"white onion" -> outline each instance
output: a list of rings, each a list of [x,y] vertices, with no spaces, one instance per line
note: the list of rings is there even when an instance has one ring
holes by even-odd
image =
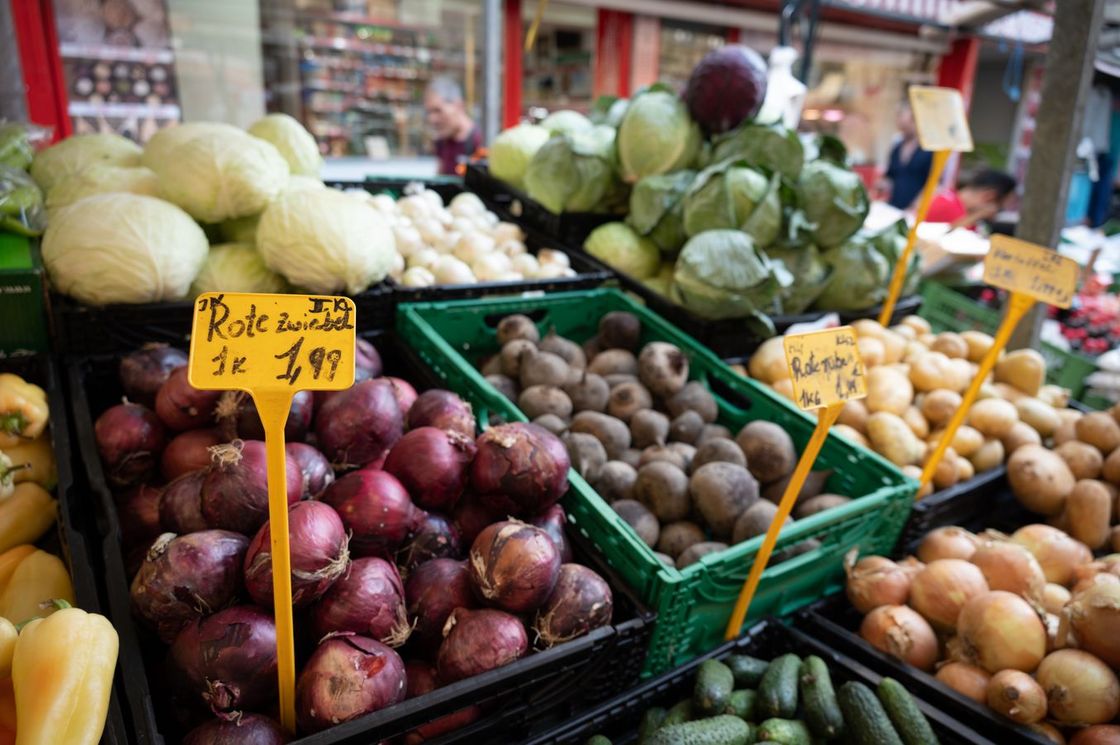
[[[554,264],[566,267],[570,267],[570,259],[564,252],[546,248],[542,248],[537,255],[538,261],[542,264]]]
[[[387,215],[395,214],[398,212],[397,201],[387,194],[378,194],[370,196],[370,203],[374,208]]]
[[[455,257],[444,255],[439,260],[432,271],[438,284],[475,284],[476,279],[469,266]]]
[[[451,199],[448,207],[453,214],[458,215],[470,215],[482,213],[486,211],[485,205],[477,195],[471,192],[461,192]]]
[[[453,255],[458,259],[468,264],[472,264],[483,256],[494,251],[494,241],[485,234],[478,232],[463,233],[463,234],[452,250]]]
[[[526,246],[521,240],[515,239],[507,239],[498,243],[497,250],[508,256],[512,257],[525,254],[527,250]]]
[[[491,236],[496,242],[500,244],[508,240],[524,241],[525,233],[518,224],[503,221],[496,224],[492,231]]]
[[[512,270],[518,272],[522,275],[531,277],[536,275],[539,271],[540,265],[535,256],[526,253],[511,257],[511,266]]]
[[[408,287],[427,287],[435,284],[435,277],[431,271],[423,267],[415,266],[406,270],[401,277],[401,285]]]
[[[407,258],[417,251],[424,247],[424,243],[418,230],[412,225],[398,225],[393,228],[396,241],[396,245],[399,253]]]
[[[490,252],[480,256],[471,263],[471,269],[478,279],[484,281],[492,281],[497,280],[503,275],[511,271],[512,265],[509,258],[503,254],[496,252]]]
[[[442,255],[437,251],[430,248],[422,248],[407,258],[407,264],[409,268],[417,267],[421,267],[432,271],[440,261]]]

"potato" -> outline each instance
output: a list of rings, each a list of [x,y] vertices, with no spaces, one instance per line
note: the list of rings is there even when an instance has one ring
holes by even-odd
[[[901,415],[903,420],[910,428],[917,438],[923,440],[929,435],[930,431],[929,424],[916,406],[910,406]]]
[[[934,472],[932,481],[936,489],[943,489],[955,485],[959,479],[959,469],[957,465],[958,456],[952,447],[946,449]]]
[[[794,507],[793,514],[796,519],[802,519],[818,513],[847,503],[852,500],[848,497],[825,493],[798,503]]]
[[[1096,479],[1101,475],[1103,458],[1100,451],[1088,444],[1075,440],[1062,443],[1053,449],[1067,464],[1076,479]]]
[[[867,420],[870,414],[867,406],[862,399],[853,399],[845,402],[836,423],[846,425],[861,433],[866,433]]]
[[[983,435],[976,429],[967,425],[962,425],[954,435],[951,445],[958,454],[967,457],[974,453],[983,445],[984,439]],[[935,446],[941,435],[931,435],[929,443]]]
[[[686,519],[690,511],[690,502],[688,496],[688,478],[682,470],[673,464],[663,461],[653,461],[640,467],[632,492],[632,496],[652,511],[662,523]]]
[[[1003,438],[1020,419],[1014,405],[1009,402],[999,399],[987,399],[974,403],[968,414],[968,423],[989,438]]]
[[[943,388],[959,392],[967,388],[970,379],[963,368],[957,365],[945,355],[939,352],[928,352],[911,361],[910,378],[916,391],[925,392]],[[966,365],[966,361],[960,360]]]
[[[778,506],[772,502],[762,500],[741,514],[735,522],[732,537],[732,543],[735,544],[766,533],[777,514]],[[794,521],[792,517],[787,517],[783,527]]]
[[[739,516],[759,500],[758,482],[745,467],[725,462],[712,462],[701,466],[689,479],[689,493],[694,507],[711,529],[715,538],[726,538],[730,536]]]
[[[900,323],[900,324],[890,327],[891,331],[897,334],[907,341],[911,341],[916,340],[917,334],[913,327],[906,325]]]
[[[1004,462],[1006,450],[1000,440],[992,439],[984,442],[978,450],[971,454],[968,459],[974,468],[976,472],[981,473],[990,470],[999,466]]]
[[[1108,409],[1108,413],[1120,424],[1120,403],[1117,403]]]
[[[1109,492],[1102,483],[1091,479],[1083,479],[1076,482],[1066,501],[1065,513],[1069,523],[1069,532],[1072,537],[1085,543],[1091,550],[1102,549],[1108,541],[1113,501]]]
[[[1031,397],[1022,397],[1014,403],[1020,419],[1032,427],[1044,438],[1050,437],[1060,424],[1061,420],[1052,406],[1037,398]]]
[[[858,338],[882,338],[886,330],[877,320],[864,318],[854,321],[851,325]]]
[[[994,343],[994,339],[991,335],[975,330],[968,330],[961,332],[960,336],[967,345],[967,350],[966,358],[971,362],[980,362],[990,349]]]
[[[916,340],[909,340],[903,358],[903,362],[910,364],[924,355],[929,353],[928,348]]]
[[[1068,466],[1060,456],[1039,445],[1027,444],[1012,453],[1007,463],[1008,478],[1012,491],[1020,503],[1030,511],[1046,516],[1056,516],[1063,512],[1068,497],[1074,488],[1076,481]]]
[[[886,411],[900,416],[905,412],[912,402],[914,395],[913,387],[908,378],[892,368],[879,366],[870,368],[867,373],[867,384],[868,394],[864,401],[869,412]]]
[[[958,456],[956,460],[958,471],[958,481],[965,481],[974,477],[976,472],[974,467],[970,460],[966,458]]]
[[[905,354],[907,343],[907,339],[894,331],[890,330],[884,330],[882,336],[878,338],[883,343],[884,349],[884,363],[888,364],[900,362]]]
[[[792,401],[794,398],[792,379],[787,378],[773,382],[771,385],[774,391]]]
[[[1070,399],[1070,390],[1051,384],[1046,384],[1041,387],[1037,396],[1042,401],[1055,408],[1062,408],[1067,407]]]
[[[790,374],[784,351],[783,337],[775,336],[762,343],[751,357],[748,363],[748,371],[751,377],[765,383],[770,384],[776,381],[789,378]]]
[[[1120,425],[1108,412],[1093,412],[1081,417],[1075,424],[1077,439],[1095,447],[1104,455],[1108,455],[1120,445]]]
[[[1041,438],[1036,431],[1028,425],[1022,422],[1016,422],[1005,436],[1000,438],[1004,445],[1007,453],[1013,453],[1022,446],[1030,444],[1037,445],[1042,445]]]
[[[962,392],[967,389],[976,375],[976,366],[962,358],[949,359],[947,387],[951,390]]]
[[[864,363],[867,368],[871,368],[880,365],[884,362],[885,352],[885,346],[881,340],[873,337],[860,337],[857,341],[857,348]]]
[[[993,384],[987,382],[980,385],[977,395],[976,400],[981,400],[993,398],[1004,398],[994,386]]]
[[[1016,403],[1020,400],[1028,396],[1013,386],[1006,383],[996,382],[991,384],[992,389],[998,397],[1003,399],[1012,403]]]
[[[727,544],[719,542],[702,542],[694,544],[684,551],[677,559],[677,568],[682,569],[697,562],[703,557],[709,554],[725,550],[729,547]]]
[[[635,500],[625,499],[614,502],[611,507],[634,531],[647,546],[654,547],[658,545],[660,534],[660,525],[656,517],[643,505]]]
[[[952,416],[961,405],[962,401],[961,395],[957,392],[944,389],[935,389],[925,395],[921,403],[920,411],[931,426],[942,427],[948,423]]]
[[[916,315],[909,315],[902,319],[901,323],[914,329],[918,335],[931,333],[932,329],[928,321]]]
[[[913,465],[908,465],[901,468],[903,474],[910,478],[919,481],[922,475],[922,469]],[[920,487],[915,497],[920,499],[932,493],[933,489],[932,482]]]
[[[582,411],[575,415],[571,421],[570,428],[571,432],[584,432],[594,435],[603,445],[609,459],[622,459],[622,454],[631,447],[631,432],[625,423],[615,418],[599,412],[591,411]]]
[[[789,434],[777,424],[762,420],[755,420],[744,426],[737,435],[735,439],[746,456],[748,469],[760,483],[765,484],[778,480],[791,472],[796,465],[797,454]]]
[[[917,341],[921,344],[928,350],[929,350],[936,339],[936,335],[931,332],[918,335]]]
[[[1104,460],[1102,467],[1102,475],[1105,480],[1116,486],[1120,486],[1120,448],[1109,454]]]
[[[1008,383],[1027,395],[1036,396],[1044,383],[1046,368],[1045,362],[1040,353],[1032,349],[1020,349],[1007,353],[996,365],[994,371],[994,378],[996,382]]]
[[[660,536],[657,546],[658,551],[667,554],[675,560],[687,549],[694,544],[704,541],[705,533],[698,525],[689,521],[679,521],[663,525],[660,531]]]
[[[842,424],[838,424],[831,427],[831,432],[846,439],[852,443],[870,449],[870,443],[862,433],[847,425]]]
[[[942,332],[936,336],[930,350],[940,352],[951,358],[967,358],[969,349],[968,345],[960,335],[954,332]]]
[[[1063,408],[1059,409],[1055,409],[1063,425],[1064,424],[1069,423],[1074,424],[1084,416],[1084,412],[1076,409],[1068,408]]]
[[[877,412],[868,418],[868,433],[873,449],[897,465],[901,466],[919,463],[924,453],[924,446],[900,417],[888,412]]]

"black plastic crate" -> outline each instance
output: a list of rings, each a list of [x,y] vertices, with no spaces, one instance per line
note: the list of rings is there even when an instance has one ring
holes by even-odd
[[[742,638],[727,643],[713,651],[645,683],[603,704],[560,727],[528,741],[527,745],[582,745],[594,734],[606,735],[615,745],[626,745],[636,741],[638,724],[644,711],[653,706],[668,707],[692,694],[696,670],[703,661],[709,659],[722,659],[732,654],[748,654],[767,660],[786,653],[794,653],[800,656],[816,655],[825,660],[836,686],[848,681],[858,681],[874,688],[883,677],[799,630],[785,626],[773,618],[766,618],[748,629]],[[943,745],[990,745],[993,741],[979,735],[969,727],[966,720],[959,721],[919,698],[918,705]]]
[[[301,745],[362,745],[401,735],[420,725],[478,703],[486,713],[475,723],[430,742],[508,743],[523,739],[534,727],[555,724],[637,682],[656,617],[574,531],[568,531],[578,557],[608,580],[614,592],[615,620],[612,625],[547,651],[534,653],[514,663],[297,741]],[[138,629],[131,616],[128,579],[120,544],[120,529],[113,498],[106,483],[93,436],[93,422],[97,414],[118,400],[117,357],[103,356],[71,360],[66,371],[82,461],[93,491],[108,519],[102,547],[110,613],[121,636],[121,665],[125,674],[124,693],[136,745],[160,745],[177,742],[184,733],[167,710],[167,702],[152,693],[162,686],[165,647],[152,635]],[[365,335],[377,344],[388,374],[404,376],[420,390],[440,385],[434,374],[403,344],[389,334],[370,333]],[[487,421],[485,406],[474,406],[479,421]]]

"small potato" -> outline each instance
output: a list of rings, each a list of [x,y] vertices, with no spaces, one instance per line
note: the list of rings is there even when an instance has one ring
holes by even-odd
[[[1028,396],[1010,384],[999,382],[991,383],[991,387],[998,397],[1003,399],[1012,403],[1016,403],[1020,400]]]
[[[1120,449],[1110,453],[1104,461],[1102,467],[1102,475],[1105,480],[1116,486],[1120,486]]]
[[[909,340],[903,358],[904,363],[910,364],[929,352],[928,348],[916,340]]]
[[[1044,438],[1050,437],[1060,424],[1061,420],[1053,407],[1037,398],[1029,397],[1023,397],[1014,403],[1020,419],[1032,427]]]
[[[1077,438],[1082,441],[1097,448],[1102,454],[1107,455],[1120,446],[1120,425],[1108,412],[1094,412],[1085,415],[1076,422],[1075,427]]]
[[[935,340],[931,346],[931,350],[943,353],[950,358],[967,358],[969,347],[963,338],[958,334],[954,332],[942,332],[936,336]]]
[[[1070,390],[1051,384],[1046,384],[1041,387],[1037,396],[1040,400],[1057,409],[1067,407],[1070,399]]]
[[[909,408],[914,396],[913,386],[908,378],[892,368],[879,366],[870,368],[867,373],[867,381],[868,395],[864,400],[869,411],[874,412],[885,411],[901,416]]]
[[[831,427],[831,432],[848,440],[848,441],[866,448],[870,448],[870,443],[862,433],[847,425],[842,424],[838,424]]]
[[[859,338],[882,338],[886,330],[877,320],[871,319],[858,319],[852,323],[853,329]]]
[[[884,330],[880,340],[883,344],[884,348],[884,364],[890,364],[900,362],[905,354],[907,343],[907,339],[894,331],[890,330]]]
[[[949,359],[949,378],[947,382],[949,389],[961,392],[965,391],[969,386],[976,375],[976,366],[962,358]]]
[[[790,375],[785,355],[782,336],[775,336],[763,342],[751,357],[748,363],[748,370],[751,377],[765,383],[771,384],[778,380],[787,379]]]
[[[980,362],[990,349],[994,343],[994,339],[991,335],[975,330],[965,330],[960,335],[965,342],[968,348],[966,358],[971,362]]]
[[[872,448],[897,465],[901,466],[919,463],[924,453],[924,446],[899,416],[886,412],[879,412],[869,416],[867,428]]]
[[[662,523],[685,519],[690,511],[690,501],[688,497],[688,478],[681,469],[670,463],[663,461],[654,461],[640,467],[632,492],[632,497],[643,504],[654,513]]]
[[[978,391],[976,400],[981,400],[993,398],[1004,398],[994,386],[994,385],[988,382],[984,382],[981,386]]]
[[[864,363],[867,368],[873,368],[883,363],[885,355],[885,346],[881,340],[873,337],[860,337],[857,341],[857,347]]]
[[[916,315],[909,315],[902,319],[901,323],[914,329],[918,335],[931,333],[932,329],[928,321]]]
[[[979,431],[967,425],[962,425],[957,430],[953,438],[951,445],[958,454],[968,458],[982,446],[985,438]],[[928,442],[931,447],[935,447],[944,431],[937,431],[930,434]]]
[[[936,340],[936,335],[931,332],[930,333],[920,334],[918,337],[918,342],[928,349],[931,349],[933,344]]]
[[[930,430],[929,424],[916,406],[909,406],[902,414],[903,421],[908,425],[915,436],[922,440],[929,436]]]
[[[984,442],[980,448],[971,455],[968,459],[976,472],[981,473],[1000,466],[1003,462],[1005,458],[1005,450],[1002,441],[993,439]]]
[[[1090,549],[1095,550],[1103,548],[1109,540],[1109,527],[1113,501],[1109,492],[1102,483],[1091,479],[1082,479],[1077,482],[1067,498],[1065,510],[1069,523],[1069,532],[1072,537],[1086,544]]]
[[[929,352],[911,361],[910,378],[915,390],[923,392],[935,390],[941,388],[960,392],[966,388],[969,381],[965,379],[962,384],[963,371],[959,368],[946,356],[939,352]]]
[[[907,341],[912,341],[917,339],[917,333],[913,327],[903,324],[899,324],[891,327],[889,329]]]
[[[1009,456],[1007,464],[1008,482],[1019,503],[1032,512],[1051,517],[1063,514],[1067,499],[1076,484],[1076,480],[1063,459],[1056,454],[1037,445],[1025,445]]]
[[[1003,438],[1020,419],[1014,405],[1000,399],[987,399],[974,403],[968,414],[968,423],[987,437],[994,438]]]
[[[1027,395],[1036,396],[1044,383],[1046,368],[1045,361],[1037,350],[1029,349],[1020,349],[1007,353],[996,365],[994,371],[995,381],[1009,383]]]
[[[774,391],[791,400],[794,400],[792,379],[786,378],[774,382],[770,385]]]
[[[1073,440],[1062,443],[1053,449],[1067,464],[1076,479],[1097,479],[1101,474],[1104,459],[1100,452],[1092,446],[1077,440]]]
[[[1076,440],[1076,428],[1074,422],[1062,422],[1055,430],[1052,436],[1052,445],[1057,446],[1067,442]]]
[[[958,456],[950,446],[946,450],[941,459],[938,463],[933,476],[933,484],[938,489],[943,489],[955,485],[959,479],[959,469],[957,465]]]
[[[922,401],[920,409],[922,414],[931,426],[940,427],[946,425],[953,415],[961,406],[962,398],[958,392],[943,389],[937,389],[926,394]]]
[[[956,461],[958,469],[958,481],[965,481],[975,477],[975,469],[970,460],[966,458],[958,456]]]
[[[845,402],[836,423],[849,426],[856,431],[862,433],[866,433],[867,420],[870,414],[867,406],[862,399],[853,399]]]
[[[1000,438],[1009,454],[1013,453],[1021,447],[1028,444],[1035,445],[1041,445],[1041,438],[1037,432],[1028,425],[1022,422],[1016,422],[1005,436]]]
[[[908,465],[901,468],[903,474],[916,481],[920,480],[922,475],[922,469],[913,465]],[[932,482],[920,488],[915,497],[919,499],[932,494],[933,488]]]
[[[1056,410],[1060,419],[1063,424],[1068,423],[1075,423],[1084,416],[1084,412],[1070,408],[1062,408]]]

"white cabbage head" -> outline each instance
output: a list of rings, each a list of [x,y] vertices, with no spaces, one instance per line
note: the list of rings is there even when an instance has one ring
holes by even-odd
[[[144,167],[124,167],[106,164],[95,164],[54,185],[46,195],[46,205],[49,210],[55,210],[73,203],[88,196],[113,192],[123,192],[158,197],[159,187],[158,179],[153,171]]]
[[[288,163],[291,173],[295,175],[318,176],[323,164],[323,160],[314,137],[294,118],[289,115],[281,113],[273,113],[265,116],[249,126],[247,133],[273,144]]]
[[[29,173],[45,194],[55,186],[93,165],[101,164],[128,167],[140,165],[141,148],[132,141],[118,135],[97,133],[73,136],[57,143],[35,154]]]
[[[191,295],[207,292],[281,293],[287,291],[287,284],[283,278],[269,269],[254,245],[250,243],[225,243],[211,246],[205,262],[191,288]]]

